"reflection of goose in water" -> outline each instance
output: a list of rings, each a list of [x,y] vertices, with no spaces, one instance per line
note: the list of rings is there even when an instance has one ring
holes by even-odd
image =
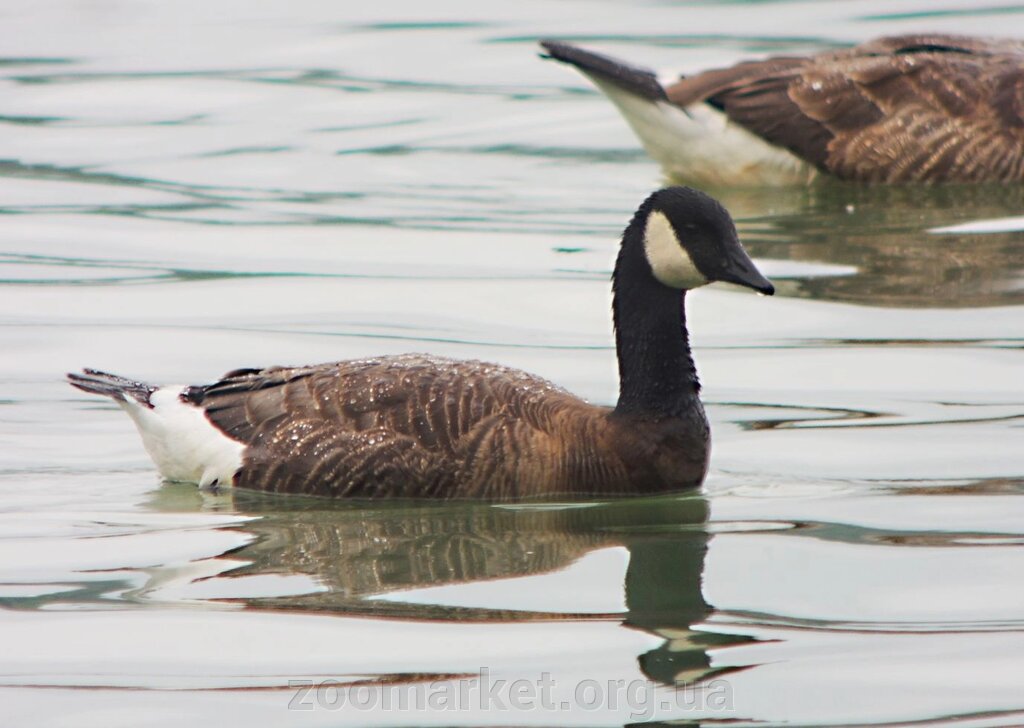
[[[323,501],[282,498],[238,491],[231,496],[238,513],[258,517],[242,527],[258,538],[231,556],[251,563],[233,575],[302,574],[312,576],[324,590],[295,596],[245,599],[250,607],[458,621],[511,621],[567,619],[614,619],[665,639],[661,646],[637,657],[645,675],[666,684],[695,681],[711,675],[707,647],[745,640],[732,636],[691,631],[690,626],[704,620],[711,610],[701,594],[701,579],[708,536],[704,526],[708,503],[701,497],[643,499],[567,507],[509,507],[469,504],[439,506],[397,502],[378,504],[341,503],[326,509]],[[557,604],[579,602],[578,609],[548,609],[550,600],[544,590],[525,582],[520,590],[536,589],[536,608],[505,609],[475,606],[469,597],[439,605],[424,597],[423,589],[539,575],[561,571],[596,550],[622,546],[629,555],[623,584],[621,570],[610,573],[595,586],[624,596],[625,612],[594,614],[585,597],[560,593]],[[164,499],[176,489],[163,488],[156,496]]]
[[[1024,209],[1024,187],[993,185],[921,187],[866,187],[832,184],[803,189],[771,190],[720,190],[719,197],[737,216],[745,245],[756,258],[806,262],[844,267],[839,275],[811,275],[777,276],[781,295],[890,307],[922,308],[977,307],[1016,305],[1024,301],[1024,221],[1006,231],[976,232],[971,228],[941,232],[944,228],[989,220],[1019,217]]]

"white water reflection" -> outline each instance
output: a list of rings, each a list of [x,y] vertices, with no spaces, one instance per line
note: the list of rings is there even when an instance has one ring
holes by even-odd
[[[1018,232],[1024,231],[1024,217],[1008,217],[989,220],[981,220],[955,225],[933,228],[929,232],[940,234],[952,233],[975,234]]]

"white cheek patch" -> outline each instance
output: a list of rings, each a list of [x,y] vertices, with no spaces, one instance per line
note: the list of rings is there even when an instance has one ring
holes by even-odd
[[[686,290],[705,285],[710,281],[699,271],[685,248],[681,245],[673,227],[667,217],[659,211],[653,211],[648,217],[644,234],[644,246],[645,254],[656,279],[664,285],[674,288]]]

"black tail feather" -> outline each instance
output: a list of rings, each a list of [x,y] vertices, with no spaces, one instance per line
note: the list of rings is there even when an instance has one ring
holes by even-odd
[[[130,380],[120,376],[92,369],[83,369],[82,374],[74,373],[67,373],[68,382],[73,386],[85,392],[106,396],[117,400],[128,401],[129,397],[147,407],[152,408],[150,397],[157,387],[146,383]]]
[[[658,101],[666,101],[667,97],[664,89],[653,72],[647,69],[631,66],[611,57],[598,54],[560,41],[540,40],[540,44],[548,54],[541,56],[570,64],[584,72],[615,84],[625,90],[647,99]]]

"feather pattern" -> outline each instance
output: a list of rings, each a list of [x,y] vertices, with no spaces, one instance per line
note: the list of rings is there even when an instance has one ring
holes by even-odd
[[[999,182],[1024,182],[1024,41],[932,34],[881,38],[852,48],[805,57],[781,57],[743,63],[682,78],[664,89],[670,104],[685,109],[704,104],[723,113],[729,122],[792,154],[823,173],[842,179],[876,183]],[[615,66],[616,76],[602,79],[610,83],[628,76],[630,67],[602,56],[605,65],[582,66],[577,60],[589,53],[575,48],[572,58],[558,52],[563,44],[554,44],[553,57],[577,65],[588,74],[599,73],[603,67]]]
[[[247,445],[243,467],[236,478],[237,486],[281,492],[357,497],[389,496],[494,497],[505,499],[585,491],[595,493],[642,492],[696,484],[704,477],[707,428],[611,416],[611,409],[592,406],[547,381],[507,367],[475,361],[451,361],[416,354],[294,368],[279,367],[230,375],[210,386],[190,388],[186,395],[223,433]],[[671,464],[660,463],[678,473],[669,484],[658,471],[658,459],[648,455],[667,441],[676,445]],[[690,418],[702,425],[703,413],[695,410]]]

